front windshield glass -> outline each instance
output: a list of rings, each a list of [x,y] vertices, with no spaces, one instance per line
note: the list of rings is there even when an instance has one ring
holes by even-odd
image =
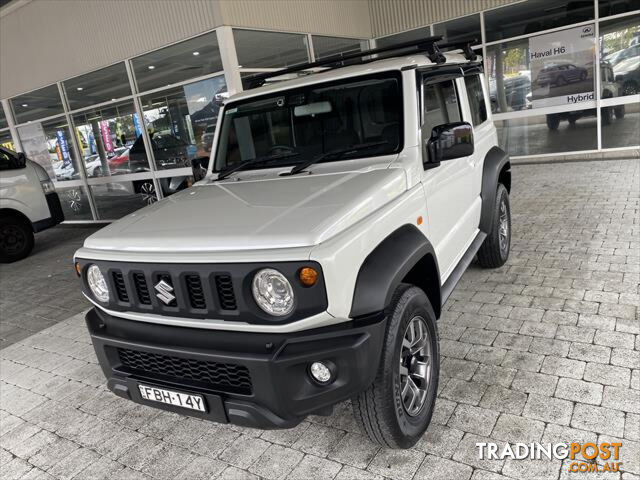
[[[402,148],[402,100],[400,72],[388,72],[383,74],[358,77],[329,83],[317,84],[267,95],[229,104],[224,112],[216,156],[215,171],[221,171],[241,162],[257,160],[250,168],[260,168],[300,164],[327,153],[356,147],[338,156],[329,156],[322,161],[368,157],[396,153]],[[269,162],[271,156],[275,161]]]

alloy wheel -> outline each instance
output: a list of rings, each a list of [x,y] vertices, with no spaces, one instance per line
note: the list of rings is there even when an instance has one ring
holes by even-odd
[[[509,247],[510,240],[509,235],[510,235],[509,226],[509,219],[507,207],[506,203],[503,199],[500,203],[499,232],[499,242],[501,254],[504,256],[507,254]]]
[[[82,209],[82,199],[81,192],[77,189],[71,189],[66,192],[67,201],[71,210],[77,213]]]
[[[425,319],[417,315],[409,323],[405,331],[401,346],[399,370],[400,374],[401,394],[403,406],[407,414],[411,417],[417,416],[423,409],[432,375],[432,362],[431,341],[430,334]]]
[[[140,192],[143,196],[143,200],[149,205],[156,203],[157,199],[155,188],[153,182],[144,182],[140,187]]]

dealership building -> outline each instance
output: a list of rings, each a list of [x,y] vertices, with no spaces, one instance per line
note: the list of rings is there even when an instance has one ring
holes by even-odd
[[[210,155],[222,92],[234,93],[249,88],[251,75],[347,53],[441,34],[445,42],[469,42],[483,59],[489,97],[500,144],[513,158],[554,160],[560,157],[594,155],[637,155],[640,143],[640,0],[155,0],[2,0],[0,12],[0,144],[23,153],[46,168],[58,189],[68,223],[115,220],[193,183],[192,159]]]

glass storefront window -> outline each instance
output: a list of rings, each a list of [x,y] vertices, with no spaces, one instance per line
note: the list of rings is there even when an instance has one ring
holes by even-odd
[[[13,141],[13,140],[9,130],[0,132],[0,146],[14,151],[16,150]]]
[[[480,21],[480,17],[479,13],[474,15],[470,15],[434,25],[434,35],[442,35],[445,42],[457,42],[472,41],[475,39],[474,45],[482,42]]]
[[[603,98],[631,95],[640,93],[640,16],[632,16],[601,23],[599,45],[603,72],[601,77],[602,93]]]
[[[106,102],[131,95],[131,91],[126,70],[124,63],[120,63],[83,75],[64,81],[63,86],[70,110],[73,110],[97,104]]]
[[[487,11],[484,13],[486,42],[490,42],[528,34],[594,19],[594,2],[590,1],[558,0],[528,0],[528,1]]]
[[[240,29],[234,29],[233,33],[239,66],[247,68],[269,68],[286,67],[309,61],[307,41],[306,35],[299,34],[259,31]]]
[[[599,10],[599,15],[601,19],[607,16],[620,14],[640,9],[640,0],[598,0]]]
[[[69,128],[64,117],[44,122],[35,122],[18,128],[18,132],[24,153],[30,159],[40,164],[47,172],[50,178],[59,181],[80,179],[80,174],[77,162],[73,154]]]
[[[596,109],[590,109],[502,120],[494,120],[498,133],[499,146],[512,156],[518,156],[586,150],[592,150],[597,148],[597,126]]]
[[[138,91],[142,92],[158,88],[221,71],[223,69],[216,35],[215,31],[149,53],[133,59],[131,63],[137,86]]]
[[[63,113],[63,108],[59,93],[58,86],[55,84],[47,87],[24,94],[10,99],[11,106],[13,110],[15,123],[19,124]]]
[[[8,127],[8,124],[6,116],[4,112],[3,106],[0,103],[0,129],[3,129]]]
[[[143,207],[152,204],[157,200],[154,183],[151,177],[133,181],[115,182],[90,186],[96,207],[99,219],[104,220],[109,220],[118,219]]]
[[[85,188],[81,186],[67,187],[61,188],[59,185],[56,189],[58,194],[65,217],[65,221],[84,220],[92,220],[92,215],[87,194]]]
[[[94,109],[74,115],[73,119],[76,129],[77,139],[86,171],[88,177],[97,177],[129,173],[133,173],[150,170],[141,135],[142,131],[142,124],[136,115],[132,102],[123,104]],[[130,152],[137,145],[135,153]]]
[[[357,52],[364,48],[361,44],[365,44],[364,49],[368,48],[366,45],[366,41],[362,41],[357,39],[345,38],[338,37],[318,36],[314,35],[312,37],[315,59],[318,60],[336,55]]]
[[[145,124],[150,136],[157,169],[165,169],[191,167],[191,160],[198,157],[209,157],[220,107],[216,100],[216,94],[226,91],[226,83],[223,75],[142,97],[142,102]],[[134,145],[133,150],[138,146]]]
[[[423,27],[392,35],[376,39],[376,47],[380,48],[394,45],[424,38],[431,36],[430,26],[425,26],[427,27]]]
[[[633,103],[609,107],[602,107],[601,112],[601,116],[602,148],[608,148],[640,146],[640,103],[634,101]]]

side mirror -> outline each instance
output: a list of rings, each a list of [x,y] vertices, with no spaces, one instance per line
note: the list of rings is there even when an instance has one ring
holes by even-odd
[[[442,161],[465,157],[473,154],[474,150],[473,130],[471,125],[467,122],[455,122],[436,126],[432,129],[431,136],[424,141],[423,157],[425,169],[433,168],[439,166]]]
[[[27,160],[25,155],[23,152],[19,152],[17,153],[16,164],[17,168],[25,168],[26,166],[26,160]]]
[[[195,181],[199,181],[205,177],[208,169],[209,161],[209,157],[199,157],[191,160],[192,169],[194,178]]]

